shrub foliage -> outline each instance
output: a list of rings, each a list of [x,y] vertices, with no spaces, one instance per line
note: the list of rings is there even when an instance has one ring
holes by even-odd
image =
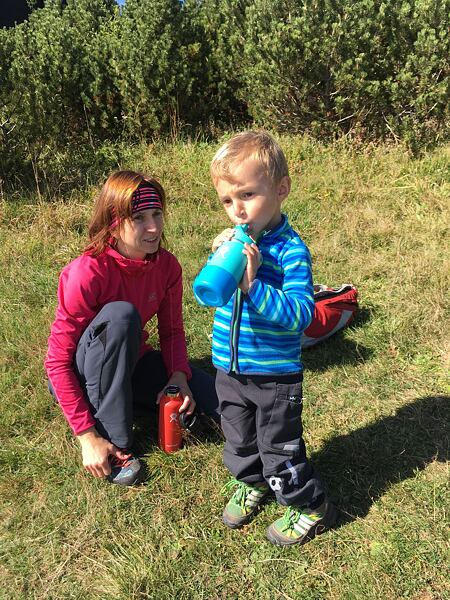
[[[247,33],[244,47],[245,65],[243,71],[244,93],[249,99],[249,109],[256,119],[289,131],[309,130],[321,136],[343,131],[356,131],[365,138],[381,137],[389,134],[415,144],[438,138],[445,124],[448,90],[448,33],[445,25],[450,6],[445,0],[420,0],[403,2],[371,0],[302,0],[286,0],[282,2],[255,0],[247,12]]]
[[[13,28],[0,30],[0,167],[5,173],[18,161],[38,166],[45,156],[74,143],[96,144],[99,140],[142,139],[183,131],[210,131],[242,125],[250,120],[267,127],[290,132],[306,132],[328,139],[344,132],[363,140],[388,137],[407,141],[414,149],[443,140],[448,132],[448,96],[449,52],[448,19],[450,0],[307,0],[144,0],[128,0],[122,9],[112,0],[46,0],[44,7],[33,11],[29,20]]]

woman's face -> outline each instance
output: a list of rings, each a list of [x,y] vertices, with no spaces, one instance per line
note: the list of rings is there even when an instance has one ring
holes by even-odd
[[[150,208],[133,214],[130,218],[122,221],[112,234],[117,241],[116,250],[125,257],[136,260],[143,260],[149,254],[154,254],[159,248],[160,243],[163,231],[163,213],[161,209],[157,208]]]

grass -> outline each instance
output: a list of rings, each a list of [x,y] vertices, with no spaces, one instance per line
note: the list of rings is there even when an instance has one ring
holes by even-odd
[[[265,527],[283,511],[269,501],[255,520],[241,531],[228,531],[220,522],[224,501],[219,492],[228,476],[221,460],[222,441],[217,438],[195,440],[175,455],[165,455],[156,448],[154,424],[144,424],[138,434],[138,448],[149,473],[144,483],[135,489],[119,489],[94,479],[81,469],[79,449],[60,412],[49,396],[42,364],[49,327],[53,317],[58,271],[82,249],[96,174],[74,164],[66,176],[49,163],[45,181],[57,181],[49,201],[44,202],[31,192],[10,191],[0,205],[0,325],[1,459],[0,599],[192,599],[199,600],[240,599],[326,600],[383,599],[441,600],[450,597],[448,523],[449,380],[450,358],[448,296],[449,151],[444,147],[415,160],[399,147],[369,147],[357,150],[342,143],[325,147],[304,138],[282,138],[293,176],[293,189],[284,209],[313,252],[315,281],[336,285],[350,280],[360,288],[360,311],[353,326],[303,355],[306,368],[304,426],[307,445],[342,513],[337,527],[306,546],[282,550],[264,542]],[[211,240],[227,223],[208,178],[208,163],[215,148],[201,142],[104,150],[97,164],[97,179],[118,165],[142,169],[159,175],[170,197],[167,239],[185,269],[185,326],[192,360],[209,368],[212,310],[198,307],[190,290],[193,279],[208,254]]]

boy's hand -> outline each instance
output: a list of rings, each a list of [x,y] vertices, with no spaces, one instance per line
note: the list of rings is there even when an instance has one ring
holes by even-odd
[[[156,403],[159,404],[162,394],[163,396],[164,390],[170,385],[174,385],[180,388],[180,395],[183,401],[183,403],[179,410],[180,413],[185,411],[188,415],[192,414],[195,408],[196,404],[191,391],[188,385],[187,381],[187,377],[184,372],[178,371],[179,372],[174,372],[162,390],[158,394]]]
[[[235,233],[235,229],[229,228],[221,232],[214,240],[212,246],[212,251],[214,252],[225,242],[231,240]]]
[[[254,243],[251,244],[245,243],[243,252],[247,257],[247,266],[242,279],[239,285],[239,287],[245,295],[247,294],[252,284],[256,277],[257,272],[262,263],[262,259],[261,254],[256,244]]]

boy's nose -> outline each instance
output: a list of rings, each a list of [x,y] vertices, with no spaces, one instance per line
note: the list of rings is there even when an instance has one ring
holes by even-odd
[[[234,205],[234,211],[236,216],[240,217],[244,215],[245,213],[245,209],[242,203],[238,202],[237,201]]]

